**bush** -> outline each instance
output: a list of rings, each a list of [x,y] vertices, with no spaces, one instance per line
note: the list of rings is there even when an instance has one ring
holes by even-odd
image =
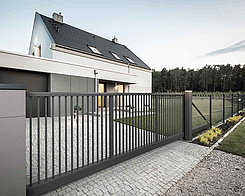
[[[235,123],[242,119],[242,116],[240,115],[238,115],[236,116],[231,117],[226,121],[230,122],[234,122]]]
[[[204,144],[205,145],[209,145],[210,143],[211,142],[220,135],[222,134],[222,130],[219,128],[213,128],[205,132],[198,137],[200,143]]]

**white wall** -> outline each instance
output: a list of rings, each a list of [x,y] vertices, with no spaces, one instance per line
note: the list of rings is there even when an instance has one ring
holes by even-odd
[[[34,50],[35,52],[35,47],[37,53],[37,48],[40,44],[41,46],[41,56],[44,57],[48,58],[52,58],[52,51],[50,48],[51,45],[53,40],[52,40],[51,36],[49,36],[48,32],[39,14],[37,13],[36,12],[33,27],[33,28],[30,45],[29,48],[29,54],[31,55]]]
[[[35,71],[49,73],[63,74],[64,75],[78,76],[90,78],[94,78],[94,66],[89,66],[82,64],[66,62],[50,59],[37,57],[29,55],[25,55],[6,51],[0,51],[0,67],[13,68],[17,69]],[[97,78],[108,80],[120,81],[124,82],[135,83],[137,82],[137,75],[132,74],[118,71],[114,71],[108,68],[106,69],[98,68],[97,70],[99,74],[97,74]]]
[[[152,72],[147,72],[131,67],[130,69],[130,73],[136,75],[137,75],[136,82],[136,84],[134,84],[130,85],[130,92],[138,92],[151,93],[152,91]]]
[[[128,65],[107,60],[96,60],[96,58],[91,58],[85,57],[81,55],[71,54],[69,54],[65,52],[54,49],[53,52],[53,59],[55,59],[67,62],[71,62],[79,64],[83,64],[92,67],[97,70],[98,73],[96,77],[99,79],[102,79],[115,81],[119,81],[127,83],[132,83],[127,79],[129,78],[124,79],[118,76],[114,79],[111,74],[108,75],[107,73],[99,71],[98,69],[110,70],[112,73],[113,71],[125,74],[131,74],[135,76],[133,84],[131,84],[129,88],[131,93],[132,92],[144,92],[151,93],[152,91],[152,74],[151,70],[146,70],[144,69],[131,66],[128,69]]]

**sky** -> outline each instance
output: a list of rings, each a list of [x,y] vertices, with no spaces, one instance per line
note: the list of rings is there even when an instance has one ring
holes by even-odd
[[[198,1],[194,0],[129,0],[120,1],[110,0],[99,1],[71,0],[67,1],[59,0],[18,0],[1,0],[0,7],[0,50],[4,50],[27,54],[30,40],[35,11],[51,17],[53,12],[61,12],[64,17],[64,22],[108,39],[112,39],[115,35],[118,39],[119,43],[126,45],[130,49],[148,65],[153,69],[160,70],[163,68],[169,69],[180,67],[195,69],[201,68],[206,64],[245,64],[245,41],[245,20],[245,0],[202,0]]]

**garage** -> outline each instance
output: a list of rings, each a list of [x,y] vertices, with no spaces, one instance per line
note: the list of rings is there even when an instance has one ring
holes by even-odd
[[[26,85],[27,91],[28,92],[48,92],[49,76],[49,74],[47,73],[28,71],[14,69],[4,68],[0,67],[0,83],[3,84],[22,84]],[[44,102],[42,99],[40,102],[40,115],[43,116],[44,114]],[[37,114],[37,108],[33,106],[33,115],[36,116]],[[28,115],[29,107],[29,103],[27,101],[27,117]],[[34,106],[36,106],[36,103],[34,103]]]

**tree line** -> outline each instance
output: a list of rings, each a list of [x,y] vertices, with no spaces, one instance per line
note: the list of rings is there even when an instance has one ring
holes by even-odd
[[[233,66],[229,64],[225,65],[207,65],[201,69],[196,70],[192,69],[177,68],[168,70],[164,68],[160,71],[153,70],[153,74],[152,87],[153,92],[182,92],[185,90],[192,90],[195,92],[202,92],[206,91],[211,92],[228,92],[230,91],[235,92],[240,91],[245,92],[245,65],[238,64]]]

